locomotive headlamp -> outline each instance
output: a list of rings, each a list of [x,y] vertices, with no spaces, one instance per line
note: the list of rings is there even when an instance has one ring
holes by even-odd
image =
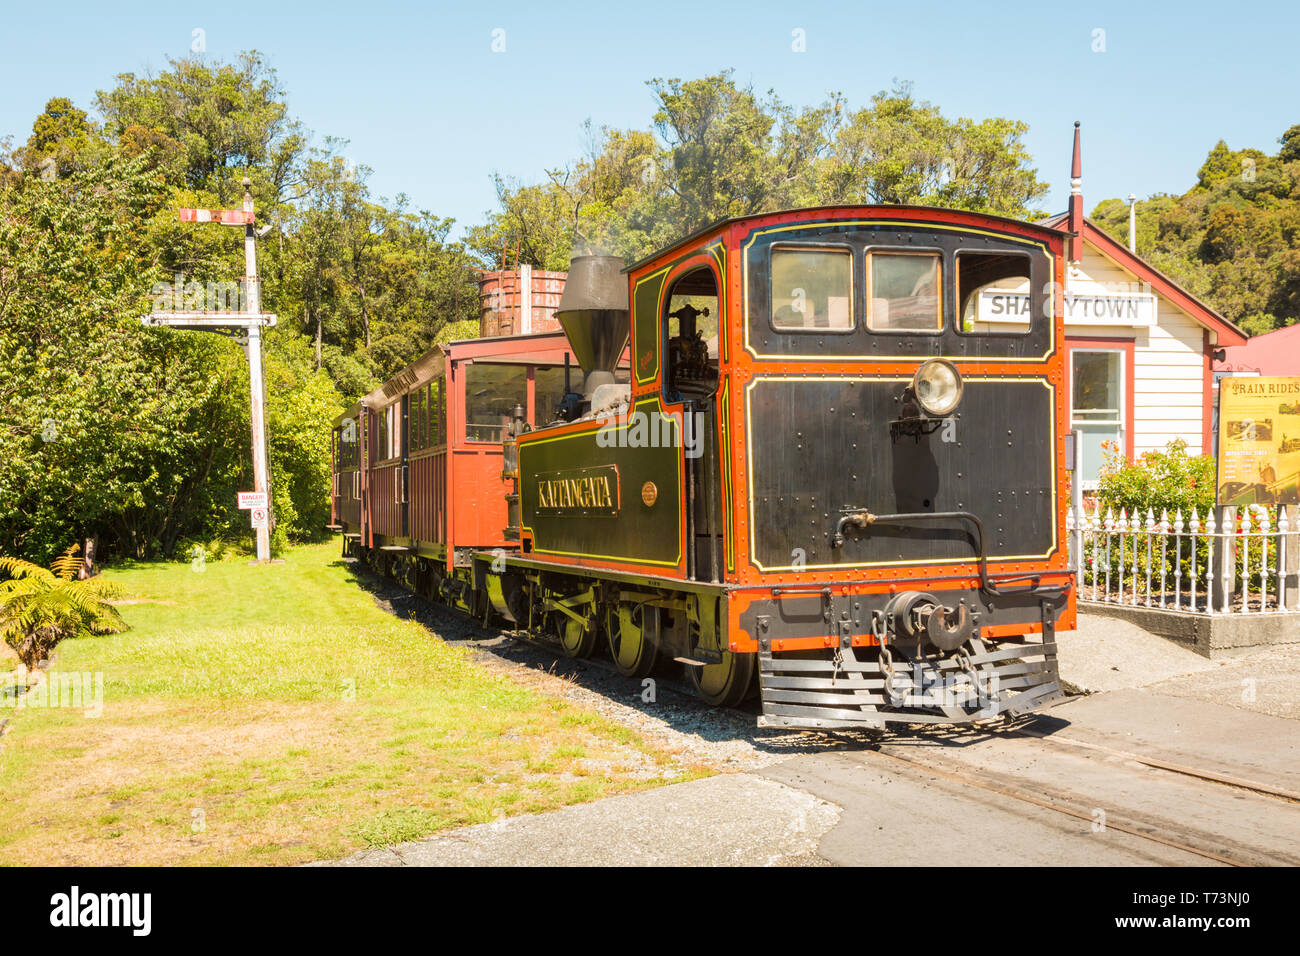
[[[933,417],[944,417],[954,411],[960,402],[963,391],[963,383],[959,372],[951,362],[943,359],[930,359],[923,363],[916,372],[913,381],[913,389],[917,402],[926,413]]]

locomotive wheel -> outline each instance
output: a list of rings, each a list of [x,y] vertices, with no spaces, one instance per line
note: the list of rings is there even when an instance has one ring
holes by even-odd
[[[638,679],[645,677],[653,670],[658,658],[658,647],[645,633],[642,620],[643,612],[629,604],[621,604],[609,613],[608,639],[610,651],[616,670],[623,676]]]
[[[687,671],[698,696],[711,705],[721,707],[734,707],[747,698],[754,685],[756,655],[724,652],[720,663],[701,666],[688,666]]]
[[[554,626],[559,638],[560,645],[565,655],[571,658],[589,658],[594,651],[598,640],[598,631],[593,622],[584,628],[581,623],[564,613],[558,611],[554,616]]]

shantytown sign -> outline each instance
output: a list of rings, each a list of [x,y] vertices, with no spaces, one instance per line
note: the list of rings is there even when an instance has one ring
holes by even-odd
[[[1081,294],[1068,292],[1064,293],[1066,325],[1112,325],[1128,327],[1146,327],[1156,325],[1157,301],[1154,294],[1131,293]],[[1032,309],[1029,294],[1006,290],[986,289],[979,293],[977,318],[980,323],[1028,325]]]

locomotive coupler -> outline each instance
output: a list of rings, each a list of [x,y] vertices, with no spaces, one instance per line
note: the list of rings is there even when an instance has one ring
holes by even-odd
[[[959,601],[955,607],[947,607],[931,594],[917,591],[906,591],[893,598],[886,609],[885,616],[897,636],[928,642],[941,651],[952,651],[961,648],[975,631],[975,620],[965,601]]]

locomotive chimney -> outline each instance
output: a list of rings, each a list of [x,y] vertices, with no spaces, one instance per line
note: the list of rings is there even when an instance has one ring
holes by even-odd
[[[560,302],[555,315],[565,331],[574,354],[584,372],[584,394],[589,400],[597,387],[615,382],[614,370],[629,339],[630,319],[626,278],[621,272],[625,263],[621,257],[588,255],[573,258]]]

